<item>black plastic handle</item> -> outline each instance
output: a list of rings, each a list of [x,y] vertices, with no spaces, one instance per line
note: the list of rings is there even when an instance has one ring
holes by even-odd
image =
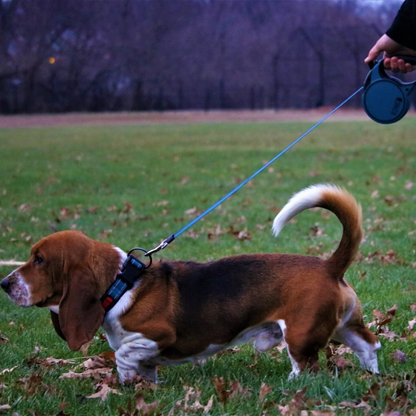
[[[396,55],[398,56],[393,56],[388,58],[396,57],[403,60],[407,63],[411,64],[412,65],[416,65],[416,56],[408,55]]]
[[[416,65],[416,56],[408,55],[394,55],[390,57],[387,58],[391,58],[396,57],[396,58],[404,60],[405,62],[410,64],[412,65]],[[370,61],[369,64],[370,69],[373,69],[374,67],[378,62],[379,61]],[[385,58],[381,59],[384,60]]]

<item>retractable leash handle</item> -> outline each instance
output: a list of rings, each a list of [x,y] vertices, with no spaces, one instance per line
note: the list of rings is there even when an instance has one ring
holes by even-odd
[[[405,116],[411,106],[410,95],[416,85],[416,80],[412,82],[404,82],[397,78],[388,75],[383,65],[384,59],[379,61],[369,63],[370,71],[367,76],[364,83],[364,89],[362,97],[362,104],[365,111],[370,118],[375,121],[382,124],[389,124],[397,122]],[[416,56],[407,56],[396,56],[413,65],[416,65]]]

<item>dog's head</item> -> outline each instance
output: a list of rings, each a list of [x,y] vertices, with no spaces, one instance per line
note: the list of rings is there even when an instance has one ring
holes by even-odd
[[[82,345],[91,340],[103,320],[104,312],[100,302],[100,298],[111,284],[119,270],[120,264],[122,260],[119,251],[109,244],[103,243],[90,239],[80,232],[72,231],[65,231],[56,233],[42,239],[32,247],[29,260],[6,277],[1,282],[1,286],[15,304],[25,307],[35,306],[48,307],[51,311],[53,324],[58,334],[65,339],[72,350],[78,350]]]

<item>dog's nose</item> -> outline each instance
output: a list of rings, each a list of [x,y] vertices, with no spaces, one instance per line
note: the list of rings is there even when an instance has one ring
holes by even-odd
[[[10,286],[10,282],[8,278],[4,278],[1,282],[0,284],[3,290],[7,293],[9,292]]]

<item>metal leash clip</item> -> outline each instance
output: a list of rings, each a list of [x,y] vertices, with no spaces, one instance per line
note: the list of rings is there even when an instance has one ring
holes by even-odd
[[[151,259],[152,254],[156,253],[161,250],[167,247],[175,238],[175,234],[171,234],[170,236],[161,242],[158,246],[153,249],[146,252],[145,256],[150,258]],[[151,263],[152,262],[150,262],[149,267]]]

